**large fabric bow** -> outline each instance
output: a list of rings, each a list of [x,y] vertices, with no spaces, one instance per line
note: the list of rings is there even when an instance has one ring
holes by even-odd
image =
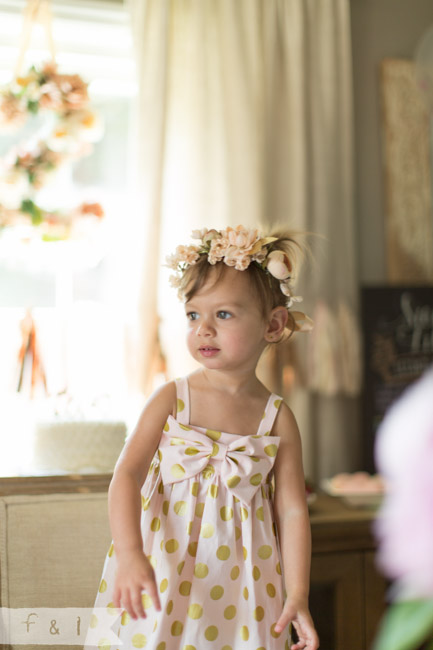
[[[233,441],[228,444],[221,443],[218,438],[219,432],[211,432],[207,435],[191,427],[181,424],[170,415],[165,426],[159,447],[160,469],[164,484],[170,484],[195,476],[204,470],[209,478],[218,471],[222,480],[230,491],[243,503],[250,503],[259,487],[264,483],[269,472],[274,464],[280,440],[278,436],[253,435],[249,436],[233,436]]]

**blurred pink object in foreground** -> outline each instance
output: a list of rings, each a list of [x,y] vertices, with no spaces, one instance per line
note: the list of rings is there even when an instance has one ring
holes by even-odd
[[[398,401],[391,407],[379,429],[375,448],[377,468],[387,483],[388,491],[377,519],[375,530],[380,543],[378,557],[379,565],[386,575],[396,580],[397,598],[433,598],[433,369],[429,369],[417,382],[407,389]]]

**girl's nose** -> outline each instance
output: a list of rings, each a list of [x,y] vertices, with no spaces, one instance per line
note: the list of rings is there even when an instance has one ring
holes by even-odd
[[[196,331],[198,335],[203,336],[210,336],[214,334],[214,329],[212,325],[209,321],[205,320],[202,320],[199,325]]]

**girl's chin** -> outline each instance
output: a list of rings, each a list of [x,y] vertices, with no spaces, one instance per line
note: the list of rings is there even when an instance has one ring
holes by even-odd
[[[192,356],[199,364],[207,368],[224,369],[226,364],[221,356],[221,354],[203,353],[200,351],[196,351]]]

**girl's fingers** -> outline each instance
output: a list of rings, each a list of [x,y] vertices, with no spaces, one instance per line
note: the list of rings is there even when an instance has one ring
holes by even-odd
[[[126,601],[122,599],[126,610],[135,618],[147,618],[143,603],[143,593],[147,593],[151,598],[156,610],[160,611],[161,607],[156,584],[154,579],[152,578],[143,581],[143,583],[134,587],[127,592]]]
[[[146,585],[148,593],[152,600],[154,606],[157,611],[161,611],[161,607],[157,588],[156,583],[154,579],[151,579]]]
[[[304,630],[303,626],[298,622],[293,621],[293,624],[298,635],[299,641],[291,646],[291,650],[318,650],[319,644],[318,637],[314,627],[306,626]]]
[[[134,609],[131,602],[130,596],[128,591],[125,591],[121,596],[121,607],[128,613],[131,618],[135,620],[138,617],[136,617]]]
[[[131,601],[135,614],[137,618],[146,618],[146,614],[143,606],[142,597],[142,592],[140,588],[136,588],[132,596],[131,597]]]
[[[134,620],[147,617],[143,604],[142,594],[147,593],[150,597],[156,610],[160,612],[161,608],[156,582],[153,575],[142,580],[141,584],[134,585],[123,589],[118,587],[113,591],[113,605],[118,608],[124,609]]]
[[[291,617],[289,612],[285,612],[283,608],[283,611],[280,616],[276,624],[275,625],[275,632],[280,633],[287,625],[290,621]]]
[[[291,650],[317,650],[319,647],[319,643],[317,634],[312,623],[310,624],[309,620],[303,620],[302,615],[300,620],[296,620],[297,618],[296,613],[291,609],[288,608],[283,610],[275,626],[275,632],[280,633],[291,621],[297,633],[299,641],[291,645]]]
[[[305,641],[304,640],[300,640],[300,641],[292,645],[291,644],[290,650],[304,650],[308,647]]]

